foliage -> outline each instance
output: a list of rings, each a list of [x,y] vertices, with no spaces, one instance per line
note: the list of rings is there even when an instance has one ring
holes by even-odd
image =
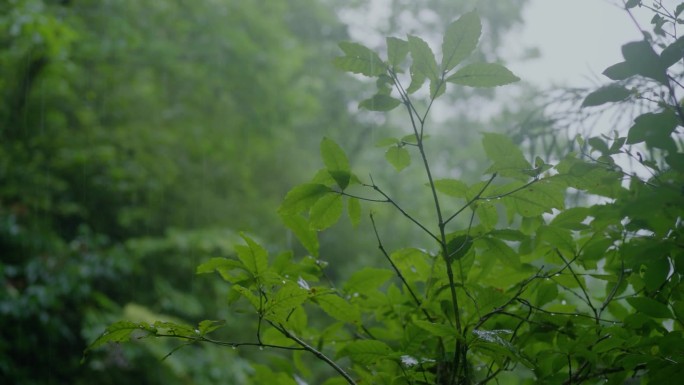
[[[679,39],[657,48],[650,39],[623,46],[624,61],[606,70],[606,76],[617,81],[586,96],[584,108],[629,100],[640,92],[625,89],[620,82],[637,76],[662,89],[651,110],[637,117],[625,136],[577,138],[582,151],[554,159],[528,159],[509,137],[494,133],[483,133],[482,144],[490,163],[483,180],[470,184],[437,174],[428,157],[428,115],[433,102],[453,86],[494,87],[519,80],[508,69],[496,63],[461,63],[475,48],[481,32],[478,14],[467,13],[446,28],[439,61],[427,42],[410,34],[407,39],[388,38],[386,57],[357,43],[341,43],[344,55],[333,61],[340,69],[376,79],[377,94],[359,103],[362,108],[379,112],[404,107],[413,134],[385,142],[387,161],[399,172],[415,163],[423,170],[434,214],[429,222],[412,215],[412,205],[398,202],[381,186],[354,173],[342,147],[325,137],[319,146],[324,167],[310,181],[290,189],[277,212],[309,253],[299,258],[291,252],[271,253],[245,233],[231,258],[213,258],[197,267],[198,274],[215,272],[229,284],[231,305],[255,315],[252,339],[223,341],[208,336],[222,322],[206,320],[194,326],[170,323],[115,322],[91,346],[90,350],[111,341],[128,341],[135,333],[243,348],[251,346],[288,352],[295,366],[275,370],[258,368],[258,380],[282,383],[462,384],[501,381],[524,384],[623,383],[630,377],[641,378],[644,383],[661,383],[682,372],[684,313],[681,282],[684,257],[681,244],[684,171],[680,126],[684,126],[684,114],[676,94],[681,86],[674,68],[682,58]],[[358,269],[339,286],[326,279],[326,263],[321,259],[317,233],[337,222],[345,211],[353,224],[362,221],[362,204],[392,206],[425,237],[423,242],[388,251],[383,240],[390,236],[377,225],[380,215],[371,208],[370,221],[385,268],[367,267]],[[627,172],[618,162],[624,156],[636,158],[648,176]],[[302,352],[331,370],[327,381],[311,372]],[[584,193],[586,205],[565,206],[568,190]],[[429,94],[423,110],[415,101],[427,81]],[[639,145],[651,152],[649,157],[635,151]]]

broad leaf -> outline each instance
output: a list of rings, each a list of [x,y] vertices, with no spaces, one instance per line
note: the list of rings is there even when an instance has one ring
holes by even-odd
[[[310,223],[311,227],[317,230],[322,230],[328,228],[338,221],[342,213],[343,209],[342,196],[337,193],[329,193],[318,200],[312,207],[310,213]]]
[[[441,337],[459,337],[458,332],[455,327],[450,325],[431,322],[426,321],[422,320],[414,320],[413,323],[417,326],[434,336]]]
[[[241,233],[242,237],[248,245],[236,245],[235,248],[238,258],[249,272],[253,274],[256,277],[260,276],[268,269],[268,254],[266,250],[245,234]]]
[[[319,199],[331,191],[330,187],[320,184],[302,184],[289,191],[283,201],[278,211],[282,215],[294,215],[310,209]]]
[[[349,218],[353,227],[357,227],[361,220],[361,207],[359,199],[350,197],[347,201],[347,210]]]
[[[653,299],[646,297],[631,297],[627,298],[627,302],[639,312],[652,317],[657,318],[671,318],[673,317],[672,313],[668,307],[664,304]]]
[[[437,191],[446,195],[459,198],[465,198],[468,190],[468,186],[463,182],[458,180],[452,179],[439,179],[434,181],[434,184]]]
[[[361,314],[358,308],[350,304],[342,298],[334,294],[324,294],[316,297],[315,299],[323,311],[336,320],[354,324],[359,324],[361,319]]]
[[[582,107],[598,106],[606,103],[623,101],[629,97],[631,92],[621,85],[614,84],[602,87],[597,90],[590,93],[584,100],[581,106]]]
[[[345,292],[350,293],[357,293],[364,294],[377,289],[387,281],[394,276],[395,273],[391,270],[366,267],[357,271],[345,282],[344,287]]]
[[[684,35],[669,45],[662,51],[660,55],[661,61],[663,66],[667,68],[684,59]],[[683,2],[680,6],[684,6]]]
[[[101,335],[94,341],[90,344],[84,352],[84,358],[91,351],[110,342],[124,342],[129,341],[135,332],[141,332],[145,334],[156,334],[156,328],[150,324],[144,323],[136,323],[128,321],[120,321],[109,325]]]
[[[394,37],[387,37],[386,40],[388,55],[388,61],[391,66],[396,67],[400,65],[406,58],[408,54],[409,50],[409,46],[407,41]]]
[[[521,171],[532,169],[532,165],[526,160],[521,150],[509,137],[502,134],[492,133],[484,133],[483,138],[483,146],[488,157],[494,164],[487,169],[486,173],[497,173],[503,176],[513,177],[526,180],[530,177]]]
[[[474,10],[461,16],[460,18],[449,25],[443,38],[442,49],[442,72],[448,72],[464,60],[476,47],[481,34],[482,26],[478,15]]]
[[[360,44],[351,42],[340,42],[339,46],[345,54],[345,56],[334,58],[333,62],[336,67],[343,70],[372,77],[384,74],[386,70],[385,64],[375,52],[368,48]]]
[[[382,360],[389,359],[393,352],[389,346],[383,342],[376,340],[357,340],[349,343],[339,352],[339,356],[347,356],[353,361],[357,362],[363,365],[370,365]]]
[[[504,66],[494,63],[475,63],[464,66],[446,79],[447,82],[474,87],[480,87],[484,88],[500,86],[512,83],[521,80]]]
[[[359,104],[359,108],[361,108],[372,111],[389,111],[395,108],[401,104],[401,101],[388,95],[380,94],[376,94],[370,98],[362,101]]]
[[[433,52],[427,43],[419,37],[409,35],[408,40],[409,48],[413,62],[412,67],[415,71],[423,75],[431,80],[435,80],[439,79],[439,71]]]
[[[324,138],[321,143],[320,148],[321,156],[326,167],[331,176],[336,182],[339,187],[343,190],[348,186],[351,176],[348,158],[342,149],[337,143],[330,139]]]
[[[674,130],[679,124],[679,120],[674,111],[667,109],[658,113],[646,113],[635,118],[635,124],[629,130],[626,144],[634,144],[644,142],[651,147],[660,148],[668,150],[677,150],[672,140],[671,135]]]
[[[398,171],[400,171],[410,165],[411,161],[410,155],[407,149],[403,147],[396,146],[392,146],[386,151],[385,156],[386,160]]]
[[[291,215],[289,216],[284,216],[281,218],[286,226],[292,231],[300,242],[312,256],[319,256],[319,245],[318,236],[316,230],[311,227],[307,219],[300,215]]]

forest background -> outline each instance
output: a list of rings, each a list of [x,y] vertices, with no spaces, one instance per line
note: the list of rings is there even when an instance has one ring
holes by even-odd
[[[417,170],[377,171],[385,156],[368,146],[390,135],[402,124],[397,116],[357,110],[358,101],[371,95],[363,79],[342,74],[330,62],[340,54],[338,43],[349,39],[347,27],[339,16],[365,13],[370,3],[292,0],[278,2],[182,1],[62,1],[15,0],[0,4],[0,92],[4,98],[0,110],[0,263],[2,286],[0,301],[0,377],[22,384],[159,383],[171,384],[250,383],[256,362],[281,369],[289,366],[278,353],[205,345],[179,350],[161,361],[178,344],[169,340],[106,346],[81,364],[82,352],[108,325],[121,319],[150,323],[160,319],[194,324],[206,318],[227,320],[229,336],[245,334],[254,327],[249,316],[232,313],[225,303],[230,290],[223,282],[194,274],[196,267],[210,258],[232,255],[241,230],[253,235],[270,250],[286,248],[305,251],[276,214],[284,194],[321,167],[316,155],[322,137],[331,137],[345,149],[358,174],[373,172],[374,180],[395,191],[397,200],[410,200],[421,186],[404,182],[419,178]],[[557,90],[544,94],[523,85],[494,103],[494,90],[465,89],[447,96],[434,108],[439,111],[432,149],[438,168],[453,178],[474,182],[487,161],[479,145],[482,131],[503,132],[532,153],[543,152],[549,158],[569,147],[575,134],[591,135],[596,116],[577,110],[589,90]],[[378,36],[420,34],[428,41],[437,40],[450,21],[477,7],[485,32],[473,60],[500,61],[504,36],[519,24],[526,1],[427,1],[392,1],[378,26]],[[360,221],[357,229],[345,220],[319,236],[321,260],[329,264],[328,279],[341,282],[362,266],[382,266],[369,220]],[[420,240],[414,229],[398,220],[402,215],[381,208],[388,249]],[[453,125],[460,127],[457,143],[448,139]]]

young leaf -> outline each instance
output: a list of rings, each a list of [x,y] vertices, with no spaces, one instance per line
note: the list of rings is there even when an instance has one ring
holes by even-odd
[[[396,146],[392,146],[386,151],[385,156],[386,160],[395,167],[396,171],[400,171],[410,165],[411,160],[410,155],[407,149],[403,147]]]
[[[389,111],[395,108],[401,104],[401,101],[388,95],[380,94],[376,94],[370,98],[362,101],[359,104],[359,108],[363,108],[367,110],[374,111]]]
[[[310,213],[310,226],[317,230],[322,230],[331,226],[339,220],[343,210],[342,195],[335,193],[329,193],[318,200],[312,207]]]
[[[439,71],[433,52],[427,43],[420,38],[409,34],[408,39],[409,48],[413,62],[412,68],[415,68],[416,72],[420,73],[431,80],[435,80],[439,79]]]
[[[600,105],[611,102],[619,102],[626,99],[631,95],[630,91],[621,85],[614,84],[602,87],[590,93],[584,100],[581,107],[599,106]]]
[[[339,187],[343,190],[348,186],[351,176],[348,158],[340,146],[332,140],[327,138],[324,138],[321,143],[320,148],[321,156],[326,167],[331,177],[335,180]]]
[[[281,215],[294,215],[310,209],[319,199],[331,191],[330,187],[320,184],[302,184],[289,191],[283,201],[278,211]]]
[[[446,79],[447,82],[468,86],[484,88],[500,86],[519,81],[520,79],[504,66],[494,63],[475,63],[464,66]]]
[[[468,56],[476,47],[481,34],[482,25],[479,17],[474,10],[461,16],[460,18],[449,25],[443,38],[442,49],[443,56],[442,59],[442,71],[447,72],[451,70]]]
[[[368,48],[360,44],[351,42],[340,42],[339,46],[345,54],[345,56],[333,58],[333,64],[340,69],[351,72],[371,77],[378,76],[385,73],[386,69],[385,64],[375,52]]]
[[[396,67],[400,65],[405,59],[409,51],[409,46],[407,41],[398,38],[392,37],[387,37],[386,41],[388,53],[388,61],[391,66]]]

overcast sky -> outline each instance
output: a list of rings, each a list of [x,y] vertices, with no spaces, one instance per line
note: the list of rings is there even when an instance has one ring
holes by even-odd
[[[507,66],[523,79],[536,84],[549,86],[550,82],[561,83],[571,86],[587,86],[598,80],[604,83],[609,80],[600,74],[605,68],[622,60],[620,47],[627,42],[640,40],[642,36],[626,12],[614,5],[619,0],[531,0],[524,12],[525,23],[523,29],[512,35],[506,50],[508,58],[513,58],[527,47],[538,47],[542,58],[523,62],[510,61]],[[635,14],[644,29],[650,30],[650,13],[643,9],[634,9]],[[675,1],[665,0],[664,4]]]

